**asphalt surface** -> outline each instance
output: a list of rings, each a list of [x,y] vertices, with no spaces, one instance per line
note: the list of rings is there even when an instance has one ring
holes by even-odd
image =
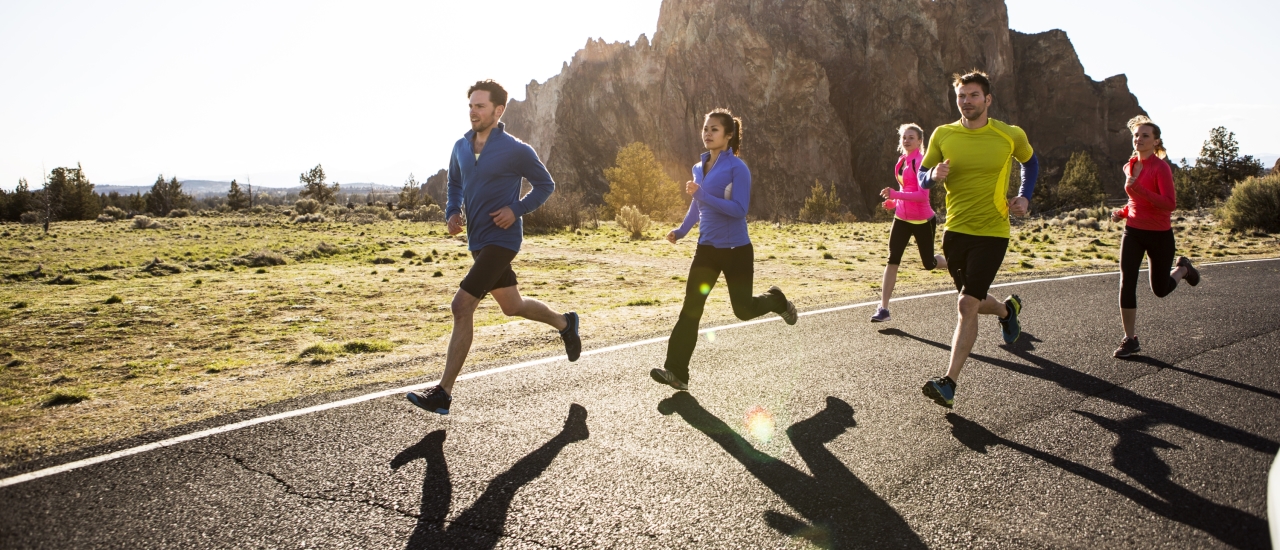
[[[954,319],[954,296],[929,297],[893,304],[891,323],[869,324],[870,307],[804,316],[794,328],[777,321],[720,331],[699,340],[688,394],[655,384],[646,372],[663,364],[664,342],[460,381],[452,415],[443,418],[419,410],[400,397],[389,397],[243,429],[0,488],[0,546],[7,548],[523,548],[559,547],[858,548],[1269,547],[1264,497],[1268,468],[1280,445],[1280,260],[1204,267],[1200,287],[1180,286],[1169,298],[1157,299],[1144,287],[1139,294],[1140,359],[1119,361],[1110,356],[1121,335],[1116,300],[1118,274],[993,289],[1024,297],[1022,342],[1003,347],[994,317],[982,318],[978,343],[961,379],[955,411],[940,408],[919,394],[922,381],[944,370]]]

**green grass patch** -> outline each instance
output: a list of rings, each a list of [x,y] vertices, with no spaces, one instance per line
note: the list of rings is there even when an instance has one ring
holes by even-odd
[[[658,305],[662,302],[660,300],[651,298],[644,298],[632,300],[626,303],[627,306],[651,306]]]
[[[123,302],[122,298],[114,294],[105,300],[104,304],[115,304]]]
[[[10,306],[10,309],[23,309],[29,307],[28,302],[24,301],[17,301]]]
[[[334,356],[348,354],[355,354],[388,352],[395,347],[390,341],[373,339],[375,340],[355,340],[342,343],[331,342],[327,343],[323,342],[314,344],[302,350],[298,356],[302,357],[315,357]]]
[[[47,408],[52,407],[73,404],[88,400],[92,397],[85,390],[76,388],[64,389],[57,390],[46,396],[42,402],[42,406]]]

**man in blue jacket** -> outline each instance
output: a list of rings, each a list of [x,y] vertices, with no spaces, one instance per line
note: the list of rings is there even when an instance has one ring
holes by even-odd
[[[504,111],[508,96],[504,88],[492,80],[479,81],[468,90],[472,130],[456,143],[452,151],[448,173],[448,200],[445,213],[450,234],[455,235],[466,229],[473,266],[461,283],[451,305],[454,323],[446,358],[446,366],[439,385],[407,394],[408,400],[427,411],[448,415],[452,399],[451,391],[471,346],[473,335],[473,314],[481,299],[490,293],[507,316],[518,316],[550,325],[560,332],[569,361],[577,361],[581,351],[578,315],[574,312],[560,314],[538,300],[522,297],[518,291],[516,275],[510,266],[522,243],[522,216],[535,210],[546,201],[554,190],[555,184],[533,148],[505,132],[505,125],[499,121]],[[524,198],[520,197],[522,177],[530,182],[532,189]]]

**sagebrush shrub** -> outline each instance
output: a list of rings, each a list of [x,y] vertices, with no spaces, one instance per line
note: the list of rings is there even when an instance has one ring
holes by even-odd
[[[311,199],[302,199],[295,202],[293,210],[300,215],[304,215],[316,213],[321,207],[320,203],[318,201]]]
[[[644,232],[651,225],[651,220],[649,216],[641,213],[639,209],[633,206],[623,206],[619,211],[616,217],[617,223],[629,232],[631,240],[637,240],[644,237]]]
[[[123,220],[128,218],[128,213],[124,210],[118,207],[112,206],[108,206],[102,210],[102,215],[109,216],[117,220]]]
[[[1216,214],[1224,226],[1235,231],[1242,231],[1250,229],[1258,229],[1273,233],[1280,233],[1280,174],[1273,173],[1264,177],[1250,177],[1237,184],[1233,189],[1231,194],[1218,210]]]
[[[147,216],[140,216],[142,215],[133,217],[133,227],[136,229],[159,229],[164,227],[163,224]]]
[[[267,250],[259,250],[233,260],[232,263],[239,265],[245,265],[249,267],[260,267],[282,265],[287,263],[284,257],[280,254],[276,252]]]
[[[168,218],[182,218],[191,216],[191,211],[187,209],[180,208],[172,210],[168,213]]]
[[[25,212],[20,215],[20,223],[25,224],[32,225],[40,223],[40,217],[38,213],[34,212]]]

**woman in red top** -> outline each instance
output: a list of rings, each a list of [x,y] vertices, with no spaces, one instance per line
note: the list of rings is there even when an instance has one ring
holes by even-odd
[[[1141,350],[1135,333],[1138,274],[1144,255],[1148,258],[1151,290],[1158,297],[1165,297],[1177,287],[1178,281],[1185,279],[1192,287],[1198,284],[1200,276],[1187,257],[1179,256],[1173,270],[1176,245],[1169,217],[1176,205],[1172,171],[1167,162],[1159,128],[1147,116],[1138,116],[1129,121],[1128,126],[1132,133],[1134,153],[1123,169],[1126,176],[1125,191],[1129,198],[1126,206],[1112,213],[1112,221],[1126,221],[1120,252],[1121,281],[1119,299],[1125,338],[1113,355],[1118,358],[1124,358]]]

